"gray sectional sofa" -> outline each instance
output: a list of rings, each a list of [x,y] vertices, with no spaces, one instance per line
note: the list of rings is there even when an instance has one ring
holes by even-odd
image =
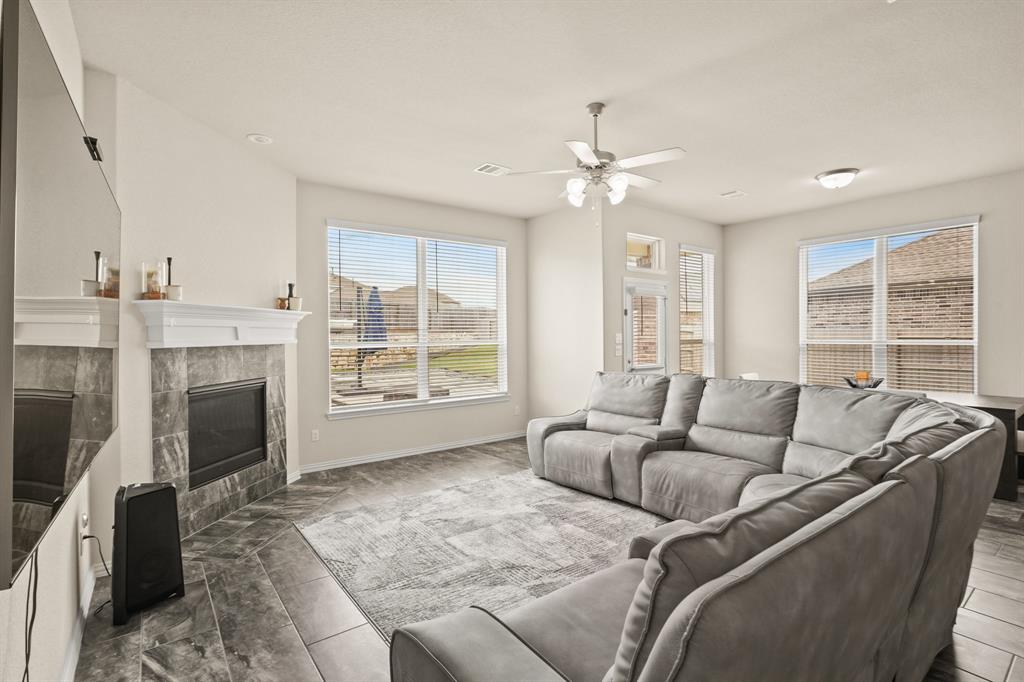
[[[531,466],[538,476],[597,495],[635,504],[672,520],[633,539],[622,562],[506,613],[493,615],[475,607],[394,631],[391,652],[392,680],[570,680],[574,681],[763,680],[920,681],[937,653],[949,643],[957,607],[965,591],[975,538],[993,493],[1006,433],[1000,423],[984,413],[904,395],[778,382],[598,373],[586,409],[568,416],[532,420],[527,435]]]

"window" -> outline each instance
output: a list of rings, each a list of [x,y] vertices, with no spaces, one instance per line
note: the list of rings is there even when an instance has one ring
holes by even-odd
[[[624,289],[625,311],[625,367],[626,371],[645,372],[665,372],[665,314],[667,289],[663,283],[643,280],[632,280],[626,279]]]
[[[330,411],[338,413],[503,396],[507,390],[505,247],[498,243],[422,235],[397,228],[370,229],[336,223],[328,228],[328,267],[330,346]]]
[[[680,371],[714,377],[715,372],[714,315],[714,258],[714,254],[684,246],[679,249],[679,316]]]
[[[803,243],[800,247],[801,287],[801,380],[807,383],[845,385],[843,377],[851,377],[858,371],[867,371],[886,380],[882,386],[895,389],[971,392],[976,391],[976,245],[977,217],[887,231],[875,235],[835,241]]]
[[[626,234],[626,263],[627,269],[640,271],[659,272],[663,271],[662,255],[663,251],[663,239],[631,233]]]

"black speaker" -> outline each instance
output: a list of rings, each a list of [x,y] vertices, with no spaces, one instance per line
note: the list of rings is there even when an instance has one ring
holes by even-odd
[[[131,613],[173,596],[185,596],[175,488],[171,483],[151,483],[121,486],[115,496],[115,512],[111,596],[114,626],[124,624]]]

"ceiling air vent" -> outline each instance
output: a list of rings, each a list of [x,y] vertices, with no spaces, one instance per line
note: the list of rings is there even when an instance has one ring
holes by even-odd
[[[731,199],[740,198],[748,195],[747,193],[741,190],[732,190],[727,192],[721,193],[719,196],[722,198]]]
[[[478,173],[494,176],[501,176],[506,175],[510,172],[510,168],[490,163],[485,163],[474,169]]]

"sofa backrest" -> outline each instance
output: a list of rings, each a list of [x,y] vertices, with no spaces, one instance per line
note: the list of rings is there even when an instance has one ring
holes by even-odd
[[[964,422],[954,410],[940,403],[929,400],[915,400],[898,415],[883,439],[854,455],[793,441],[788,445],[783,467],[783,472],[809,477],[814,477],[837,468],[849,468],[863,475],[873,482],[879,481],[891,469],[914,455],[931,455],[969,432],[974,427]]]
[[[792,452],[787,452],[787,460],[792,454],[794,462],[790,466],[801,467],[807,455],[813,455],[813,451],[805,446],[853,455],[868,448],[885,437],[900,414],[915,402],[915,398],[848,388],[808,385],[801,386],[797,412],[792,432],[792,440],[797,443]]]
[[[640,374],[617,372],[597,372],[593,381],[588,401],[587,429],[622,435],[635,426],[657,424],[663,412],[670,379],[662,375]]]
[[[661,628],[685,597],[703,584],[723,575],[792,533],[868,489],[870,485],[862,476],[844,471],[804,483],[781,494],[719,514],[698,524],[691,525],[661,541],[648,556],[643,577],[628,611],[614,664],[605,678],[606,682],[624,682],[636,679],[650,654]]]
[[[839,466],[850,456],[865,451],[884,439],[900,415],[917,400],[913,397],[856,389],[811,385],[801,386],[797,413],[793,428],[792,441],[787,446],[782,469],[784,473],[813,477]]]
[[[800,389],[798,383],[711,378],[707,379],[697,412],[696,422],[689,430],[684,448],[750,460],[780,470],[788,438],[792,432]]]
[[[1003,456],[1006,432],[1001,422],[985,413],[949,406],[976,429],[928,457],[938,468],[938,496],[932,531],[932,545],[910,605],[897,679],[901,681],[923,679],[933,658],[946,644],[957,610],[965,591],[973,554],[973,544],[994,492]],[[893,470],[888,476],[895,478],[903,473],[904,465]]]
[[[875,662],[894,627],[904,621],[910,596],[926,554],[935,500],[935,467],[925,467],[915,473],[925,479],[915,486],[903,480],[891,480],[875,486],[800,529],[747,562],[690,593],[667,620],[638,679],[642,682],[674,680],[763,680],[767,682],[788,682],[792,680],[871,679]]]
[[[681,373],[671,376],[664,409],[661,419],[661,425],[688,431],[696,419],[698,407],[701,399],[705,384],[705,379],[701,375]]]

